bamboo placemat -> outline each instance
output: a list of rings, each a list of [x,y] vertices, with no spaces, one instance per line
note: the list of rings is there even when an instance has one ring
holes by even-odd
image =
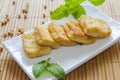
[[[13,5],[13,0],[0,0],[0,21],[4,20],[6,14],[9,14],[10,21],[4,26],[0,29],[0,43],[13,37],[10,36],[4,37],[4,34],[13,29],[14,31],[14,37],[17,36],[17,31],[19,27],[21,27],[25,29],[25,31],[27,31],[33,28],[34,26],[39,25],[50,20],[50,11],[54,10],[57,7],[64,2],[62,1],[64,0],[15,0],[15,5]],[[120,42],[117,43],[91,60],[84,64],[68,74],[67,76],[66,74],[66,80],[120,80]],[[0,52],[0,80],[29,80],[29,79],[25,73],[23,71],[13,59],[5,50],[4,48],[2,52]],[[100,9],[107,14],[113,18],[119,21],[120,21],[120,9],[119,11],[120,5],[119,0],[106,0],[106,2],[101,6],[98,8]],[[24,14],[22,14],[22,10],[29,1],[30,6],[29,7],[28,15],[27,19],[24,19]],[[21,18],[19,20],[18,17],[19,13],[21,16]],[[45,19],[43,15],[43,14],[45,14]],[[45,8],[46,5],[46,10]],[[119,33],[118,35],[120,35]]]

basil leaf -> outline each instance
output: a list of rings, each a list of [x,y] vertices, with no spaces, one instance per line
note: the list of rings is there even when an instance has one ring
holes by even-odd
[[[59,7],[54,11],[53,12],[51,16],[51,19],[56,20],[58,20],[64,17],[66,17],[70,14],[69,13],[67,6],[63,5],[62,5]]]
[[[79,5],[76,12],[72,13],[72,14],[76,20],[82,15],[85,15],[86,13],[85,9],[80,5]]]
[[[85,0],[78,0],[76,1],[79,2],[80,5],[81,3],[87,1]]]
[[[52,79],[50,80],[54,79],[52,80],[56,79],[54,75],[48,71],[46,70],[44,70],[36,80],[49,80]]]
[[[37,79],[39,76],[42,72],[43,70],[44,72],[44,67],[40,64],[34,64],[33,69],[32,67],[33,73],[33,74]]]
[[[48,62],[44,60],[45,61],[42,61],[33,65],[32,70],[33,74],[37,79],[40,75],[45,69],[48,65],[49,63]]]
[[[65,73],[63,69],[56,63],[54,63],[50,64],[47,68],[47,70],[53,74],[56,78],[65,80]]]
[[[70,12],[68,8],[65,12],[65,17],[69,17],[67,16],[71,13]]]
[[[80,5],[80,3],[84,2],[86,0],[74,0],[74,2],[68,5],[70,6],[68,7],[70,12],[73,13],[77,11]]]
[[[56,78],[61,80],[65,80],[65,73],[63,69],[56,63],[50,63],[50,58],[46,59],[48,60],[44,60],[33,65],[32,70],[33,74],[36,78],[37,80],[41,80],[49,78],[54,79]]]
[[[89,0],[90,2],[96,6],[102,5],[105,1],[106,0]]]
[[[56,20],[58,20],[64,17],[68,17],[68,16],[71,12],[76,20],[77,19],[82,15],[84,14],[85,16],[86,13],[83,7],[78,5],[82,4],[80,3],[87,1],[85,0],[63,0],[65,1],[65,5],[62,5],[59,7],[52,13],[51,18],[51,19]],[[98,6],[104,3],[106,1],[104,0],[89,0],[90,2],[96,6]]]
[[[74,0],[64,0],[66,5],[68,5],[74,2]]]
[[[87,0],[64,0],[67,6],[68,5],[75,3],[73,4],[79,4]]]
[[[69,6],[69,11],[72,13],[76,12],[78,10],[79,4],[72,4],[70,5]]]

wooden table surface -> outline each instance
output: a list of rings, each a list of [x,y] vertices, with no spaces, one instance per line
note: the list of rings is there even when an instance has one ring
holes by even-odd
[[[10,20],[6,25],[2,27],[0,25],[0,45],[3,41],[13,38],[10,36],[3,37],[5,36],[3,35],[11,30],[14,30],[14,34],[13,35],[14,37],[18,35],[18,33],[17,31],[19,27],[21,27],[25,29],[25,31],[27,31],[31,29],[36,25],[41,25],[41,24],[50,20],[50,11],[54,10],[57,7],[64,2],[62,1],[64,0],[15,0],[15,5],[13,5],[13,0],[0,0],[0,22],[4,20],[5,19],[5,15],[8,14],[10,19]],[[66,75],[66,80],[120,80],[120,42],[117,42],[117,43],[108,49],[103,52],[99,55],[95,57],[86,63],[78,67],[78,68]],[[27,76],[15,61],[5,49],[4,48],[2,52],[0,52],[0,80],[29,80],[28,76]],[[106,2],[101,6],[98,8],[100,9],[108,15],[118,21],[120,21],[120,4],[119,0],[106,0]],[[22,14],[22,9],[26,7],[25,6],[28,1],[30,4],[28,14],[28,18],[26,19],[24,19],[24,14]],[[21,18],[19,20],[18,17],[19,13],[21,16]],[[43,14],[45,14],[46,15],[44,19]],[[43,7],[46,6],[46,9]],[[118,35],[120,35],[119,33]]]

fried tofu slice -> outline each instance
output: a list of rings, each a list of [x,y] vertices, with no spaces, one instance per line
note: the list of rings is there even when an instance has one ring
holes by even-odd
[[[34,34],[32,33],[28,34],[23,34],[22,37],[23,48],[25,52],[26,55],[30,58],[34,58],[39,56],[43,56],[49,54],[51,52],[51,48],[49,47],[45,47],[41,46],[36,43],[36,38]]]
[[[91,17],[87,15],[82,15],[84,16],[81,16],[78,20],[80,24],[80,26],[86,35],[93,37],[100,38],[104,38],[109,37],[112,31],[108,24],[106,24],[108,23],[104,21],[104,20],[96,18]]]
[[[47,28],[42,26],[40,27],[39,28],[38,26],[34,28],[34,30],[37,40],[38,44],[45,46],[49,46],[55,49],[59,48],[60,46],[60,44],[59,44],[54,40],[52,38],[50,34],[50,33]]]
[[[70,39],[76,42],[86,44],[90,44],[95,42],[96,40],[96,38],[89,37],[85,35],[79,26],[79,23],[71,21],[67,21],[66,23],[67,24],[63,26],[64,29],[66,33],[69,38]]]
[[[52,22],[52,23],[49,24],[48,29],[49,30],[51,35],[53,39],[62,45],[67,46],[71,46],[76,44],[76,43],[70,40],[67,36],[63,28],[62,29],[62,25],[58,24]]]

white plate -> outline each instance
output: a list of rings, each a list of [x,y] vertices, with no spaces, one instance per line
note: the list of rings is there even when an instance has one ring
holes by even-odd
[[[120,37],[120,23],[119,23],[106,15],[102,12],[100,11],[91,4],[88,2],[84,3],[83,4],[83,5],[87,12],[87,14],[96,17],[98,17],[107,21],[112,29],[112,33],[110,37],[109,38],[97,40],[98,41],[93,44],[89,45],[81,45],[83,46],[78,45],[71,47],[62,47],[56,50],[52,50],[51,54],[41,57],[36,58],[34,59],[30,59],[27,57],[26,56],[23,50],[22,45],[21,36],[15,37],[11,39],[4,42],[3,44],[6,49],[12,56],[15,60],[20,66],[24,71],[30,78],[30,79],[34,80],[35,79],[32,73],[32,68],[33,64],[38,62],[44,59],[46,59],[51,58],[52,62],[56,62],[60,64],[61,68],[62,66],[66,73],[66,74],[70,72],[71,71],[84,63],[90,59],[94,57],[109,47],[114,44],[118,41],[119,41]],[[69,18],[65,18],[59,21],[55,21],[59,23],[63,23],[67,20],[73,19],[70,15]],[[49,23],[44,24],[46,25]]]

